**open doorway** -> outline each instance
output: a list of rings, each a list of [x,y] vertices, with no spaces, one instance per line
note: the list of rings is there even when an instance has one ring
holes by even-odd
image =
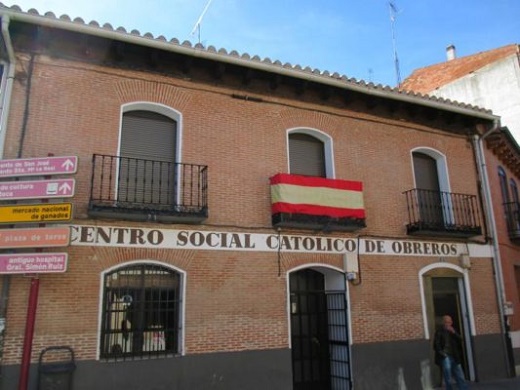
[[[348,325],[348,316],[344,274],[330,269],[315,269],[307,268],[291,273],[289,278],[291,342],[293,377],[293,390],[351,390],[352,384],[350,362],[350,349]]]
[[[424,276],[424,283],[427,311],[427,319],[429,332],[431,341],[433,342],[433,336],[437,328],[442,326],[442,317],[449,314],[453,320],[453,325],[456,330],[462,337],[462,366],[467,380],[474,380],[475,376],[471,343],[472,342],[470,328],[467,298],[462,275],[454,270],[446,269],[436,269]],[[434,385],[441,385],[441,370],[437,367],[437,369],[432,370],[432,377]],[[434,361],[433,347],[432,345],[431,356],[431,361]]]

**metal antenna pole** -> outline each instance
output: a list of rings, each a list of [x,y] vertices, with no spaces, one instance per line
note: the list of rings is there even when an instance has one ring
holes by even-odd
[[[396,15],[398,11],[393,1],[389,1],[390,17],[391,23],[392,39],[394,59],[395,71],[396,75],[397,87],[400,87],[401,83],[401,79],[399,61],[398,57],[396,44],[395,27],[395,23]]]
[[[191,36],[192,35],[196,32],[194,31],[198,31],[198,42],[200,45],[201,41],[201,34],[200,36],[201,24],[202,20],[210,5],[213,0],[208,0],[203,10],[193,28],[191,32]]]

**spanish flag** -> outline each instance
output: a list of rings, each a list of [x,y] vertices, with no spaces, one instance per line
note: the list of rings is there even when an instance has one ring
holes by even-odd
[[[287,174],[277,174],[270,178],[271,190],[272,214],[283,213],[323,216],[334,218],[346,218],[365,219],[365,213],[363,199],[363,189],[362,182],[342,180]]]

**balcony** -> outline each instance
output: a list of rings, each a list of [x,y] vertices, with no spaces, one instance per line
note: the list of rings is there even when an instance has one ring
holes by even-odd
[[[409,223],[406,225],[408,234],[413,235],[466,238],[477,236],[482,234],[477,197],[473,195],[452,193],[418,189],[413,189],[403,193],[406,197]]]
[[[94,217],[140,221],[154,221],[172,223],[200,223],[208,218],[207,179],[207,166],[187,164],[95,154],[92,159],[91,189],[89,204],[89,216]]]
[[[520,202],[510,202],[504,204],[505,213],[506,217],[508,233],[509,237],[512,242],[516,244],[520,244]]]
[[[316,177],[286,174],[278,174],[270,178],[272,210],[272,226],[277,227],[283,227],[312,230],[333,231],[354,231],[365,227],[365,213],[363,201],[362,182],[330,179]]]

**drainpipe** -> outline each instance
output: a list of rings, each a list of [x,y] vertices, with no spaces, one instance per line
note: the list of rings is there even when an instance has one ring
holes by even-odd
[[[7,75],[1,94],[3,98],[0,102],[0,159],[3,159],[10,103],[15,73],[15,57],[9,32],[9,24],[10,20],[8,15],[3,15],[0,21],[1,25],[1,32],[8,56]],[[4,341],[4,334],[6,323],[6,318],[7,306],[9,294],[11,277],[8,274],[3,276],[3,283],[0,298],[0,359],[3,355]],[[0,370],[0,378],[2,376]]]
[[[1,19],[1,32],[8,56],[8,67],[6,80],[3,92],[2,93],[3,98],[0,104],[0,159],[2,159],[4,154],[5,141],[7,129],[8,117],[11,100],[12,91],[15,73],[15,57],[9,32],[9,26],[10,20],[8,15],[3,15]]]
[[[489,234],[492,242],[493,260],[495,283],[497,290],[497,295],[500,320],[502,334],[504,335],[503,341],[506,354],[506,366],[508,376],[512,376],[511,369],[511,358],[510,344],[506,340],[509,336],[506,327],[506,323],[504,311],[506,299],[505,293],[502,267],[495,219],[492,202],[486,162],[484,152],[484,140],[491,134],[500,129],[500,121],[495,119],[492,128],[481,135],[474,135],[473,139],[477,163],[478,171],[482,184],[482,189],[486,210],[485,215],[489,230]]]

